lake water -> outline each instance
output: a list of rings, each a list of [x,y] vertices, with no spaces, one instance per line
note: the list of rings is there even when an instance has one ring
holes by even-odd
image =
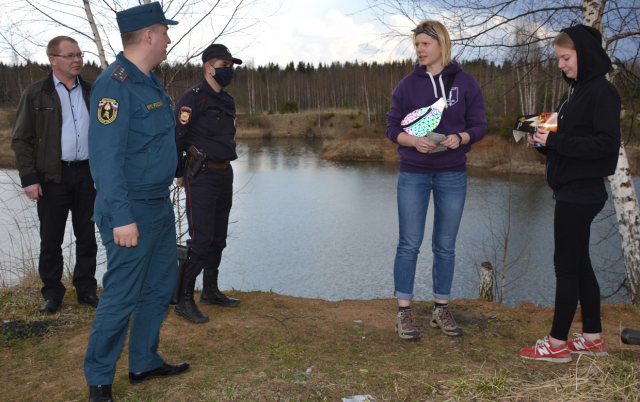
[[[272,139],[268,140],[243,140],[239,145],[239,158],[233,165],[235,176],[234,189],[235,193],[227,248],[223,254],[219,281],[222,289],[273,291],[280,294],[330,300],[393,298],[393,264],[398,237],[396,194],[398,163],[374,162],[337,162],[318,159],[323,141],[310,139]],[[552,259],[553,253],[553,199],[543,177],[514,175],[510,182],[508,175],[490,173],[484,170],[469,169],[466,205],[457,241],[457,258],[452,298],[478,298],[478,264],[488,260],[497,267],[503,267],[504,242],[511,195],[509,244],[504,302],[508,305],[517,305],[524,300],[549,306],[553,303],[555,287]],[[2,209],[0,213],[0,272],[5,283],[11,283],[20,264],[34,264],[38,251],[37,220],[34,203],[26,198],[17,184],[15,171],[4,171],[0,180]],[[625,277],[613,205],[609,203],[592,229],[592,262],[597,269],[603,296],[612,293]],[[414,294],[417,300],[432,300],[431,268],[432,256],[430,249],[433,209],[428,214],[427,230],[419,260]],[[73,260],[72,235],[68,232],[64,250],[66,264]],[[106,267],[104,253],[101,248],[97,276],[100,281]],[[628,296],[622,291],[606,300],[611,302],[623,300]]]

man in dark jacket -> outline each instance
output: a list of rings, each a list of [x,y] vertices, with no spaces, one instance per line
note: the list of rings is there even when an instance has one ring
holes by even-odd
[[[66,290],[61,281],[63,270],[62,246],[68,214],[71,210],[73,228],[76,239],[76,263],[73,275],[73,284],[76,288],[79,303],[97,307],[99,300],[95,275],[97,249],[94,224],[91,220],[96,193],[89,168],[88,155],[89,99],[91,84],[81,79],[80,74],[83,63],[83,54],[74,38],[59,36],[49,41],[47,52],[53,71],[45,78],[27,87],[20,100],[13,129],[11,144],[22,185],[28,197],[36,201],[40,225],[41,248],[39,263],[39,273],[44,285],[41,291],[46,303],[38,310],[42,313],[54,313],[59,309]]]

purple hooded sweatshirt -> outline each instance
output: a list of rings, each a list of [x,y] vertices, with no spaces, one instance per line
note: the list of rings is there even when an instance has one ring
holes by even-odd
[[[398,143],[398,135],[402,132],[401,123],[405,116],[417,109],[429,106],[443,96],[444,87],[450,74],[457,73],[440,123],[433,132],[447,135],[466,131],[470,137],[470,142],[454,150],[448,149],[442,152],[422,154],[413,147],[399,146],[398,151],[401,157],[400,171],[412,173],[434,173],[443,172],[466,171],[466,153],[470,151],[472,144],[479,141],[485,136],[486,130],[485,108],[483,96],[479,84],[470,74],[464,72],[456,61],[452,61],[439,75],[431,76],[426,71],[426,67],[416,64],[412,73],[402,79],[394,91],[392,98],[393,106],[387,114],[387,136],[393,143]]]

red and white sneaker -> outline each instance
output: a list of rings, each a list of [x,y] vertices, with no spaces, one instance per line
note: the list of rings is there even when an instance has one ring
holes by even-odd
[[[608,356],[605,341],[602,339],[598,339],[591,342],[587,340],[583,337],[583,333],[574,333],[575,339],[567,341],[567,346],[570,352],[570,353],[585,354],[597,356]]]
[[[546,335],[543,340],[538,340],[533,348],[524,348],[519,353],[520,357],[527,359],[542,361],[546,361],[558,363],[564,363],[571,362],[572,360],[569,350],[566,344],[558,348],[554,348]]]

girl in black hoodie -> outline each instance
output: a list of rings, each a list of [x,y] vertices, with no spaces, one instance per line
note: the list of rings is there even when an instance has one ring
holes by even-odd
[[[555,313],[550,335],[538,341],[534,347],[520,350],[520,356],[529,359],[558,362],[571,362],[571,353],[606,355],[606,345],[601,337],[600,302],[600,289],[589,258],[590,226],[595,217],[603,208],[608,197],[603,177],[612,175],[616,168],[620,143],[620,97],[616,89],[605,77],[611,67],[611,61],[602,47],[602,37],[600,32],[592,27],[579,25],[563,30],[553,41],[554,51],[564,78],[570,85],[568,92],[564,95],[556,111],[558,115],[558,132],[551,132],[539,128],[529,141],[544,145],[536,150],[547,156],[547,180],[556,201],[554,220],[554,262],[556,277]],[[579,301],[582,308],[583,329],[581,333],[574,333],[574,339],[568,341],[569,330]]]

